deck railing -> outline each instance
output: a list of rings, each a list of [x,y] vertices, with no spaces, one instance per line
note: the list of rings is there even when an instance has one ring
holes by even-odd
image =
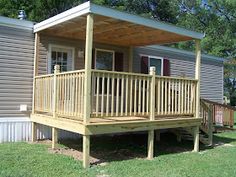
[[[196,89],[196,85],[197,81],[193,79],[186,78],[164,77],[160,76],[156,76],[155,86],[156,90],[155,99],[155,114],[156,116],[171,115],[192,115],[195,113]]]
[[[96,117],[119,116],[145,116],[149,115],[150,97],[150,91],[151,76],[143,74],[126,73],[122,72],[116,72],[92,70],[92,117]]]
[[[155,114],[155,116],[192,115],[195,113],[196,91],[196,87],[197,81],[193,79],[155,76],[155,72],[153,75],[133,73],[118,72],[99,70],[92,70],[91,89],[91,117],[108,117],[137,116],[151,116],[151,112]],[[78,70],[69,72],[57,73],[35,77],[35,97],[34,108],[35,112],[42,113],[74,119],[83,119],[84,103],[84,80],[85,74],[84,70]]]
[[[35,86],[36,84],[35,93],[35,111],[37,112],[50,114],[52,115],[54,111],[56,115],[64,117],[72,117],[73,119],[78,118],[83,118],[83,114],[84,84],[84,70],[80,70],[76,71],[68,72],[52,74],[40,76],[35,77]],[[56,82],[53,80],[56,79]],[[56,92],[55,94],[54,89]]]

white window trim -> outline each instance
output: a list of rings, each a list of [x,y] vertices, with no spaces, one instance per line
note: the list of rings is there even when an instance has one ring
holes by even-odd
[[[112,66],[112,71],[116,70],[115,69],[115,51],[113,50],[109,50],[105,49],[95,48],[95,59],[94,63],[95,61],[94,66],[95,70],[96,68],[97,55],[97,51],[100,51],[113,53]]]
[[[53,44],[49,44],[48,47],[48,53],[47,57],[48,55],[47,59],[48,57],[47,66],[47,73],[50,73],[52,69],[51,66],[51,61],[52,63],[51,58],[52,48],[61,48],[69,50],[72,50],[72,61],[71,66],[72,64],[72,70],[76,69],[75,68],[75,60],[74,62],[75,58],[75,48],[73,47],[61,45]]]
[[[161,68],[162,68],[161,72],[161,76],[163,76],[164,64],[164,58],[159,56],[148,55],[144,54],[140,54],[141,58],[142,56],[147,57],[148,57],[148,70],[150,67],[150,58],[154,59],[158,59],[161,60]]]

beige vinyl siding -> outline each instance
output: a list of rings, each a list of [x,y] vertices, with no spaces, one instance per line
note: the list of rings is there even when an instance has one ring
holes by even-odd
[[[134,48],[134,59],[133,66],[134,72],[140,72],[140,55],[144,54],[147,55],[158,56],[163,57],[169,59],[170,63],[170,72],[171,76],[186,77],[190,77],[194,78],[195,70],[195,59],[193,55],[185,54],[182,53],[184,52],[179,53],[175,53],[168,51],[156,49],[146,47],[142,47],[138,48]],[[201,71],[201,88],[200,86],[201,97],[214,101],[222,103],[223,99],[223,62],[217,61],[213,61],[205,55],[202,56]]]
[[[84,58],[82,57],[78,57],[78,54],[79,50],[84,50],[85,45],[84,41],[80,40],[76,40],[64,38],[48,36],[41,36],[40,39],[40,55],[39,70],[39,74],[44,74],[48,73],[48,56],[49,44],[56,45],[64,46],[67,47],[71,47],[75,49],[74,56],[74,69],[76,70],[83,69],[84,67]],[[113,50],[116,52],[120,52],[124,54],[124,71],[128,71],[128,49],[126,48],[117,46],[95,43],[93,47],[93,48],[97,48],[109,50]],[[72,68],[73,67],[70,67],[70,71]],[[68,61],[71,62],[73,61]]]
[[[31,109],[32,99],[33,61],[34,45],[34,36],[32,30],[15,28],[14,27],[0,26],[0,118],[13,117],[25,117],[29,115]],[[27,104],[29,112],[23,113],[19,111],[21,104]]]

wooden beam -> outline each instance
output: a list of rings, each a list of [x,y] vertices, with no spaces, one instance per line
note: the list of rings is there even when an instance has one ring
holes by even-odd
[[[86,35],[85,54],[85,76],[84,91],[85,89],[84,98],[84,119],[83,119],[85,124],[89,123],[90,116],[91,112],[91,73],[92,55],[93,37],[93,16],[92,14],[88,14],[87,17]]]
[[[57,128],[76,133],[83,134],[85,133],[85,128],[83,124],[82,125],[82,120],[78,121],[62,118],[54,118],[51,116],[35,114],[33,115],[31,115],[31,121],[35,123],[46,125],[48,126]]]
[[[155,130],[162,129],[173,128],[186,127],[190,127],[199,126],[201,123],[201,119],[198,119],[194,117],[195,118],[182,118],[174,119],[156,120],[152,121],[147,119],[148,120],[142,121],[131,121],[117,122],[97,123],[92,123],[88,124],[85,128],[85,135],[105,134],[112,133],[132,132],[141,131]]]
[[[58,129],[54,127],[52,127],[52,149],[55,149],[56,145],[58,142]]]
[[[129,47],[129,70],[127,71],[132,72],[133,72],[133,47]]]
[[[90,160],[89,162],[90,154],[90,136],[88,135],[83,135],[83,166],[84,168],[88,168],[90,165]]]
[[[37,124],[34,122],[32,122],[31,125],[31,141],[34,142],[37,140]]]
[[[153,159],[154,153],[154,130],[149,130],[148,133],[148,157],[146,158],[150,159]]]
[[[196,56],[195,71],[195,79],[197,80],[196,89],[196,106],[195,117],[199,118],[200,104],[200,80],[201,64],[201,53],[200,40],[196,40]]]
[[[39,75],[38,74],[38,69],[39,55],[39,51],[40,37],[39,33],[36,33],[35,36],[34,52],[34,65],[33,80],[33,88],[32,103],[32,114],[36,113],[35,112],[35,91],[36,87],[35,76]]]

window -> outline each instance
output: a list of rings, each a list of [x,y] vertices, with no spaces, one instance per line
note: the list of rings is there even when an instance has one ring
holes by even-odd
[[[48,67],[48,71],[49,73],[53,73],[54,71],[54,67],[55,65],[59,65],[60,67],[60,72],[65,72],[73,69],[73,60],[74,50],[75,49],[64,46],[49,45],[49,54]]]
[[[96,52],[95,59],[96,57],[95,64],[95,68],[99,70],[106,70],[110,71],[114,70],[114,51],[109,50],[97,49],[94,51]]]
[[[152,66],[156,67],[156,75],[158,75],[162,76],[163,74],[163,58],[158,57],[154,57],[150,56],[149,59],[149,68]]]

